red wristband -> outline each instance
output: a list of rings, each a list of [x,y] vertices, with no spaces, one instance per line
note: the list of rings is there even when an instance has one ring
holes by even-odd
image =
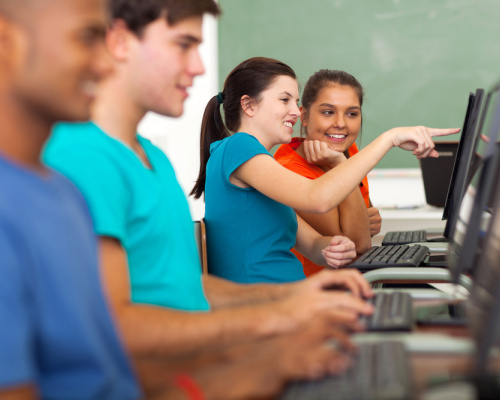
[[[203,393],[197,384],[189,375],[185,374],[179,374],[174,377],[174,385],[185,392],[190,400],[205,400]]]

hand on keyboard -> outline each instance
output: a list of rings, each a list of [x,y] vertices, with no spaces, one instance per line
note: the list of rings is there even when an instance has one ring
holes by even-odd
[[[337,377],[330,377],[314,382],[297,382],[290,384],[280,398],[282,400],[322,400],[329,399],[344,400],[363,399],[376,400],[380,399],[389,400],[413,399],[412,380],[412,371],[408,359],[408,354],[402,343],[394,341],[385,341],[374,343],[364,343],[360,345],[358,353],[355,358],[354,366],[341,376]]]
[[[287,375],[296,378],[304,378],[304,374],[307,378],[313,379],[322,377],[326,375],[337,375],[345,371],[351,364],[352,357],[357,351],[357,346],[351,341],[350,336],[342,329],[338,327],[333,328],[324,324],[317,320],[310,325],[304,328],[302,332],[292,335],[289,340],[284,338],[280,343],[281,349],[272,349],[282,356],[276,356],[276,362],[281,363],[281,367],[287,371]],[[295,350],[293,351],[289,350],[292,346]]]
[[[370,298],[373,293],[368,283],[357,270],[346,270],[338,271],[324,270],[309,278],[283,287],[284,292],[276,307],[269,310],[275,316],[271,320],[275,329],[278,325],[283,332],[297,330],[301,325],[306,325],[318,318],[327,318],[331,324],[342,324],[351,330],[360,330],[361,326],[358,321],[359,314],[368,315],[373,312],[373,306],[364,301],[361,297]],[[328,289],[344,289],[342,290],[326,290]],[[352,293],[346,293],[347,289]]]
[[[362,329],[362,325],[358,321],[359,315],[370,315],[373,311],[373,306],[358,297],[346,292],[332,290],[328,291],[322,286],[315,288],[314,285],[296,284],[296,291],[277,301],[275,307],[269,308],[270,318],[266,319],[266,323],[260,328],[274,332],[292,332],[300,329],[317,319],[325,319],[330,324],[334,326],[343,326],[348,330],[358,331]]]
[[[301,330],[292,334],[281,335],[249,342],[235,346],[229,346],[221,355],[220,361],[215,363],[208,368],[198,368],[193,371],[193,377],[203,389],[208,398],[222,400],[275,398],[286,382],[296,380],[305,381],[343,374],[352,362],[352,356],[344,351],[345,347],[351,348],[353,345],[346,333],[338,329],[333,341],[340,347],[330,346],[331,328],[328,324],[323,324],[316,320]],[[224,385],[220,383],[222,376]],[[163,398],[172,398],[168,396]]]
[[[299,286],[296,291],[325,290],[345,290],[350,291],[353,296],[360,298],[370,298],[373,296],[373,292],[368,282],[358,270],[353,269],[331,270],[326,269],[295,285]]]

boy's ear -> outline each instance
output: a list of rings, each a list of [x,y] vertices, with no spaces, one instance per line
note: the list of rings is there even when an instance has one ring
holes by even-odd
[[[24,54],[26,54],[28,46],[28,35],[22,30],[20,26],[1,15],[0,16],[0,67],[4,73],[15,72],[16,66],[19,66],[22,61]]]
[[[123,61],[127,59],[130,47],[129,41],[134,33],[129,30],[127,25],[125,21],[121,19],[116,19],[112,21],[111,25],[108,29],[106,35],[106,44],[109,51],[112,56],[118,61]]]
[[[240,101],[241,109],[242,107],[244,113],[249,117],[253,117],[254,115],[253,100],[247,95],[245,95],[241,97]]]

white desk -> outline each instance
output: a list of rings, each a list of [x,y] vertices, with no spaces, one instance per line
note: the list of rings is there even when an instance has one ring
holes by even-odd
[[[368,175],[370,197],[375,207],[382,208],[396,208],[422,206],[426,205],[425,193],[420,169],[374,169]]]
[[[443,231],[446,224],[442,219],[443,209],[426,204],[424,188],[420,169],[375,169],[368,175],[370,191],[370,197],[374,206],[379,209],[382,219],[381,233],[373,238],[373,245],[380,245],[383,235],[389,231],[422,230],[430,229]]]
[[[379,209],[382,219],[381,233],[372,238],[372,245],[380,245],[385,234],[390,231],[423,230],[430,230],[436,232],[443,232],[447,221],[442,220],[443,209],[425,205],[414,209]]]

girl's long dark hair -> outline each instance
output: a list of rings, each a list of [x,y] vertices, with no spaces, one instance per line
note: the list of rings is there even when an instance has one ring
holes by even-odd
[[[244,95],[248,96],[252,102],[257,103],[261,100],[261,93],[271,86],[275,79],[280,76],[287,76],[297,79],[294,71],[287,65],[277,60],[263,57],[255,57],[242,62],[230,72],[224,84],[223,91],[209,100],[203,116],[200,139],[200,171],[195,185],[190,194],[199,199],[205,191],[206,167],[210,154],[210,145],[214,142],[225,138],[236,132],[241,124],[242,109],[241,100]],[[224,116],[223,120],[220,107],[222,101]]]

